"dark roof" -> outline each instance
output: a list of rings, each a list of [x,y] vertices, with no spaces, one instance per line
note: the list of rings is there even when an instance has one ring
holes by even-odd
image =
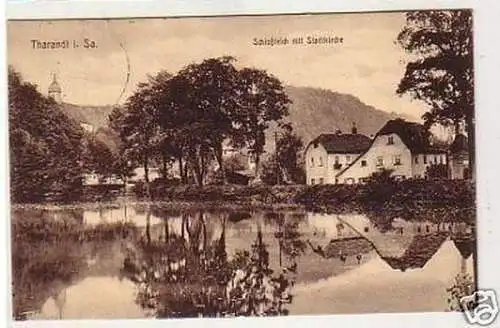
[[[466,136],[462,134],[457,134],[453,142],[450,147],[451,154],[452,153],[467,152],[468,150],[468,140]]]
[[[360,153],[365,151],[369,148],[371,143],[371,139],[364,135],[355,133],[357,134],[322,134],[312,141],[310,144],[321,144],[325,149],[329,153]]]
[[[453,241],[455,246],[465,260],[466,259],[474,252],[476,244],[475,240],[472,235],[468,237],[470,238],[453,238]]]
[[[414,236],[412,241],[409,247],[401,257],[381,257],[385,262],[394,269],[404,271],[408,269],[423,268],[427,262],[431,259],[448,237],[447,232],[438,232],[434,233]]]
[[[397,119],[391,120],[386,123],[376,135],[380,135],[397,134],[412,153],[444,152],[444,150],[438,147],[433,146],[430,141],[431,133],[421,124],[413,122],[409,122],[399,118]]]
[[[339,257],[340,252],[341,253],[347,256],[353,256],[367,253],[373,250],[374,248],[372,244],[362,236],[357,236],[355,237],[350,237],[338,239],[331,240],[329,244],[325,248],[325,254],[327,258],[332,258]]]
[[[430,138],[431,134],[425,128],[422,124],[405,121],[404,119],[398,118],[387,122],[377,133],[373,140],[370,140],[370,144],[366,148],[357,158],[335,175],[337,177],[341,175],[351,167],[357,163],[360,158],[367,152],[377,137],[381,135],[396,134],[400,137],[405,145],[409,148],[412,153],[445,153],[446,150],[430,144]]]

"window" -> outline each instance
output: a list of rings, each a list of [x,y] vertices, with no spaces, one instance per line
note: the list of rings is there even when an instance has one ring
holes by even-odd
[[[376,160],[376,166],[379,167],[384,165],[383,157],[382,156],[378,156]]]
[[[416,155],[414,159],[415,164],[418,164],[419,162],[418,155]]]
[[[346,163],[350,163],[351,159],[351,156],[350,155],[346,155]]]
[[[437,164],[438,163],[437,156],[434,156],[434,164]]]
[[[315,185],[315,180],[313,177],[311,180],[311,185]]]
[[[393,145],[394,143],[394,138],[393,136],[389,136],[388,139],[388,140],[387,144],[389,145]]]
[[[367,165],[367,161],[366,160],[362,160],[361,162],[361,166],[364,167],[368,166]]]
[[[319,157],[319,166],[322,167],[323,165],[323,158],[321,157]]]
[[[324,184],[324,178],[320,178],[319,180],[319,184]]]
[[[311,158],[311,167],[314,167],[314,158]]]
[[[423,155],[423,160],[424,164],[427,164],[427,156],[425,155]]]
[[[401,156],[399,155],[395,155],[394,158],[394,165],[401,165]]]
[[[316,148],[318,147],[318,143],[317,142],[313,144],[313,147]]]
[[[443,164],[443,156],[439,156],[439,160],[440,164]]]
[[[337,164],[339,163],[339,156],[335,156],[335,161],[334,159],[336,165]]]

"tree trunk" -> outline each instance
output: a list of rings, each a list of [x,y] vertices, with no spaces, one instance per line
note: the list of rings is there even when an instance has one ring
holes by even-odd
[[[192,171],[196,181],[195,181],[198,186],[203,186],[204,170],[204,164],[203,155],[201,150],[199,146],[197,148],[191,156],[190,162],[191,170]]]
[[[166,180],[168,175],[167,161],[167,157],[168,156],[164,155],[162,157],[162,167],[163,165],[162,174],[164,179]]]
[[[149,204],[148,206],[146,216],[146,236],[147,244],[150,245],[151,243],[151,230],[150,232],[151,226],[151,212]]]
[[[468,138],[468,146],[469,168],[469,178],[473,181],[475,181],[476,177],[475,156],[475,127],[473,114],[466,117],[466,126]]]
[[[164,218],[164,227],[165,239],[165,243],[168,244],[169,240],[169,231],[168,218]]]
[[[202,211],[201,210],[199,216],[202,226],[202,231],[203,237],[202,250],[204,253],[207,249],[208,242],[207,239],[207,232],[206,223],[204,219],[204,215]]]
[[[178,157],[179,172],[180,178],[182,184],[187,184],[187,176],[185,176],[184,169],[182,154],[179,154]]]
[[[198,164],[198,159],[194,159],[189,162],[191,163],[190,165],[191,171],[197,185],[201,187],[203,185],[202,176],[201,178],[202,173],[200,171],[199,162]]]
[[[214,151],[217,162],[218,163],[221,176],[222,183],[223,185],[227,184],[227,180],[225,168],[223,162],[223,150],[222,143],[218,143],[215,148]]]
[[[181,229],[181,237],[184,243],[185,241],[185,225],[187,225],[186,221],[187,219],[187,218],[186,214],[182,214]]]
[[[255,173],[254,181],[260,181],[260,159],[261,155],[260,153],[256,153],[254,154],[255,158],[255,170],[254,175]]]
[[[149,175],[149,162],[147,154],[145,154],[144,157],[143,168],[144,166],[144,175],[146,191],[146,196],[148,200],[151,200],[150,186]]]

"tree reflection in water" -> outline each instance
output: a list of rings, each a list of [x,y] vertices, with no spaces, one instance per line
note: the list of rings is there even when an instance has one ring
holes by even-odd
[[[227,257],[225,239],[226,217],[222,215],[220,236],[210,243],[207,238],[207,230],[204,215],[201,211],[196,217],[183,215],[180,235],[171,232],[164,241],[155,241],[151,240],[148,226],[146,230],[148,238],[142,239],[129,250],[124,265],[124,270],[128,277],[139,286],[137,301],[152,316],[160,318],[173,317],[219,317],[285,315],[289,312],[283,307],[292,300],[289,290],[293,282],[293,278],[285,273],[277,274],[269,267],[269,254],[263,241],[260,226],[255,240],[250,249],[237,252],[230,261]],[[165,231],[173,230],[165,226]]]

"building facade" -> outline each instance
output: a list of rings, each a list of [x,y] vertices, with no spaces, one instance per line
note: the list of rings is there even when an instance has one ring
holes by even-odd
[[[354,125],[350,134],[342,134],[339,130],[334,134],[322,134],[309,143],[305,151],[305,159],[306,183],[310,185],[319,184],[332,184],[336,182],[335,178],[337,174],[347,167],[363,152],[367,150],[371,142],[370,138],[362,134],[358,134]]]
[[[429,166],[433,165],[442,164],[447,165],[447,158],[446,151],[431,145],[430,136],[421,124],[410,122],[400,119],[396,119],[388,122],[384,126],[376,135],[368,149],[354,160],[351,164],[335,175],[335,183],[344,183],[349,184],[358,183],[362,183],[375,172],[386,169],[392,170],[392,175],[403,179],[408,178],[425,178]]]

